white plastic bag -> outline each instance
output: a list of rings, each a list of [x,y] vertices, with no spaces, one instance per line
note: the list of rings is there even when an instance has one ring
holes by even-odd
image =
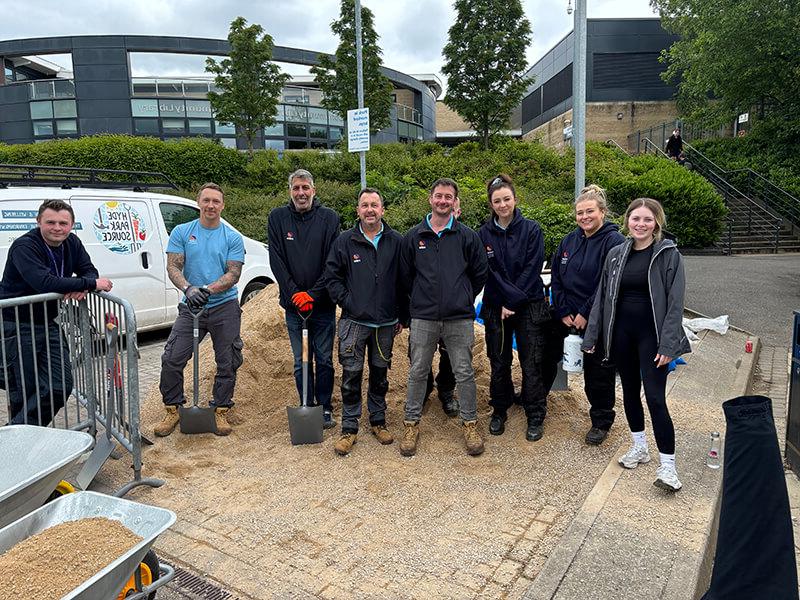
[[[722,315],[715,318],[705,318],[683,319],[683,325],[685,329],[695,333],[705,330],[711,330],[723,335],[729,330],[729,315]],[[686,335],[691,340],[693,336]],[[698,339],[696,335],[693,339]]]

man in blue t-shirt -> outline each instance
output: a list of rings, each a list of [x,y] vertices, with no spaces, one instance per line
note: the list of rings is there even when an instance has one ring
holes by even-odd
[[[163,437],[172,433],[179,421],[178,406],[185,403],[183,371],[193,351],[193,312],[202,311],[199,321],[199,334],[201,342],[207,333],[211,334],[217,368],[210,405],[215,408],[216,435],[229,435],[232,430],[227,419],[227,413],[234,404],[232,400],[236,379],[236,371],[241,366],[243,343],[240,336],[241,315],[236,284],[240,277],[245,255],[243,237],[229,226],[221,222],[221,213],[224,208],[224,193],[218,184],[208,183],[201,187],[197,199],[200,210],[200,218],[175,227],[170,235],[167,251],[167,272],[172,283],[184,292],[184,298],[178,306],[179,313],[164,349],[160,382],[160,389],[166,411],[163,420],[153,429],[156,436]]]

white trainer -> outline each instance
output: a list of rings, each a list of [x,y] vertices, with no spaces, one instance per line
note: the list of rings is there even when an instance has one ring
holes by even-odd
[[[630,449],[618,460],[619,464],[628,469],[634,469],[640,464],[644,464],[650,462],[650,456],[647,448],[633,444]]]
[[[677,473],[673,465],[660,465],[656,471],[657,477],[654,483],[655,486],[668,491],[673,492],[680,490],[682,485],[678,478]]]

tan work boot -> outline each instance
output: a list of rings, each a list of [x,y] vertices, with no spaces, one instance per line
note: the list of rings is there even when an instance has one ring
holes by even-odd
[[[166,405],[165,407],[166,413],[161,422],[154,427],[154,434],[158,437],[164,437],[170,435],[174,430],[178,424],[180,419],[178,409],[178,407],[174,405]]]
[[[404,430],[403,437],[400,443],[400,453],[404,456],[412,456],[416,454],[416,452],[419,436],[419,427],[417,422],[404,421]]]
[[[373,434],[382,445],[388,445],[393,443],[394,439],[392,435],[388,430],[385,425],[377,425],[370,427]]]
[[[230,409],[227,407],[220,407],[215,409],[215,415],[216,435],[221,436],[227,436],[232,432],[232,428],[228,422],[227,418],[227,414]]]
[[[474,456],[482,454],[484,450],[484,443],[478,431],[478,426],[477,419],[473,421],[464,421],[464,437],[468,454]]]
[[[357,434],[353,433],[342,433],[339,440],[335,443],[334,449],[337,454],[342,456],[347,455],[355,444],[357,440]]]

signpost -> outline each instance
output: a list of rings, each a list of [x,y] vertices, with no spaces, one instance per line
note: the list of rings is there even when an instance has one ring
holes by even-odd
[[[369,117],[369,108],[359,108],[357,109],[348,110],[347,115],[348,150],[351,152],[367,152],[370,148]]]
[[[359,156],[360,170],[360,181],[362,189],[366,187],[366,164],[365,153],[369,148],[369,121],[368,108],[364,109],[363,71],[362,42],[361,5],[360,0],[355,0],[355,25],[357,72],[357,93],[359,114],[357,120],[363,128],[366,123],[366,146],[357,151],[361,152]],[[351,126],[351,114],[355,111],[348,111],[348,141],[352,141]],[[360,129],[359,138],[364,134]],[[349,151],[356,151],[351,146]],[[361,146],[364,146],[363,140],[360,141]],[[362,109],[366,114],[361,114]]]

